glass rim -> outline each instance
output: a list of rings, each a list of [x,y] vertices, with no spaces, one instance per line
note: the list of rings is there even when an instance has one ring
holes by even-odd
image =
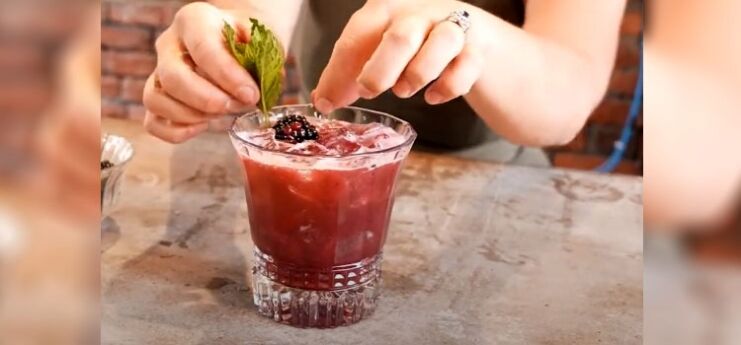
[[[237,135],[235,128],[237,121],[245,117],[259,115],[259,109],[237,116],[232,122],[228,131],[230,136],[242,143],[261,151],[281,154],[290,156],[305,157],[328,158],[338,159],[339,158],[355,157],[372,156],[382,154],[398,150],[406,146],[411,146],[418,135],[409,122],[387,113],[360,107],[352,106],[347,106],[336,109],[351,109],[383,116],[390,118],[407,126],[411,132],[408,138],[402,143],[377,151],[357,153],[353,153],[345,155],[318,155],[306,153],[294,152],[288,152],[262,147],[256,144],[252,143]],[[303,103],[305,104],[283,105],[274,107],[270,110],[277,110],[291,108],[309,108],[314,109],[313,104]]]

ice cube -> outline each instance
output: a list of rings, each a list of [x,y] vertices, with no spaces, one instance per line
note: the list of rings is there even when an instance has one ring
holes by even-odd
[[[378,123],[356,124],[335,120],[327,120],[309,119],[316,125],[319,136],[318,141],[308,141],[295,144],[274,139],[275,131],[271,128],[259,130],[247,133],[246,139],[252,143],[270,150],[311,155],[332,156],[340,156],[358,153],[374,152],[398,145],[404,141],[404,137],[385,125]]]
[[[315,141],[305,141],[300,143],[292,145],[291,147],[286,150],[286,152],[293,153],[297,153],[317,155],[325,155],[329,153],[329,150],[323,145]]]
[[[358,136],[353,132],[349,130],[348,125],[338,121],[331,121],[319,129],[319,142],[325,146],[333,155],[345,155],[357,152],[362,147],[358,142]]]
[[[279,150],[283,148],[281,145],[283,143],[278,141],[274,138],[274,131],[272,128],[266,129],[258,130],[247,133],[245,139],[249,142],[258,146],[264,148],[271,150]]]
[[[355,153],[360,149],[361,149],[361,145],[356,142],[356,141],[349,138],[338,138],[331,147],[333,149],[340,155],[345,155]]]
[[[390,128],[380,125],[369,129],[360,136],[359,142],[364,146],[372,150],[379,150],[394,146],[400,143],[400,135]]]
[[[381,124],[376,122],[372,122],[372,123],[361,124],[357,124],[353,123],[348,126],[350,130],[359,135],[361,135],[365,133],[370,130],[372,130],[379,127],[385,127]]]

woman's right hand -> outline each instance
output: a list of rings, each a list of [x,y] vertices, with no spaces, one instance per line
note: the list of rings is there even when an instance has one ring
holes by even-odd
[[[166,29],[156,41],[157,65],[154,72],[149,76],[144,89],[143,102],[146,108],[144,127],[150,133],[168,142],[179,143],[187,140],[207,129],[209,120],[224,114],[243,111],[255,105],[259,98],[258,87],[247,71],[233,58],[223,42],[222,30],[225,20],[231,23],[243,37],[250,32],[245,30],[235,12],[222,10],[206,3],[196,2],[182,7],[177,13],[171,26]]]

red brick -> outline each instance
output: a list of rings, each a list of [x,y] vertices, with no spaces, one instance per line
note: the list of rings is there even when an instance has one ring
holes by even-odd
[[[609,97],[607,97],[602,102],[595,110],[589,118],[590,123],[608,124],[617,125],[623,125],[628,114],[630,106],[630,101],[617,99]]]
[[[633,37],[622,37],[619,44],[618,49],[616,60],[616,68],[634,67],[638,66],[640,60],[640,56],[639,45],[637,39]]]
[[[155,3],[147,2],[117,2],[111,4],[110,15],[110,20],[114,22],[129,24],[137,24],[146,25],[154,27],[166,27],[171,23],[177,10],[184,4],[180,1],[159,1]]]
[[[142,101],[143,92],[146,81],[146,79],[140,78],[125,78],[121,85],[121,99],[123,100],[141,103]]]
[[[609,86],[609,92],[611,93],[632,96],[634,92],[636,84],[638,80],[638,73],[636,69],[615,69],[612,74]]]
[[[559,152],[554,155],[553,163],[555,167],[582,170],[592,170],[604,163],[608,156],[582,154],[563,152]],[[635,161],[624,160],[618,164],[618,166],[614,172],[618,173],[636,175],[641,173],[641,170],[639,166]]]
[[[118,97],[120,93],[121,87],[121,83],[120,79],[114,76],[104,75],[101,79],[101,94],[103,97],[114,98]]]
[[[104,51],[102,57],[102,68],[104,72],[124,76],[148,76],[154,69],[156,65],[156,58],[153,53],[143,52],[126,52]]]
[[[615,145],[615,141],[619,140],[622,129],[622,127],[615,125],[602,126],[594,125],[590,129],[590,135],[592,140],[590,142],[589,152],[605,155],[609,155],[614,149]],[[626,157],[631,155],[626,153]]]
[[[592,147],[589,147],[587,152],[606,155],[611,154],[615,148],[615,142],[620,139],[623,128],[619,127],[607,126],[593,134]],[[623,158],[627,160],[641,160],[641,144],[643,135],[641,130],[637,128],[633,128],[631,137],[627,144],[623,153]]]
[[[129,105],[128,105],[126,110],[127,118],[134,120],[141,121],[144,119],[145,114],[146,110],[144,106],[139,104],[131,104]]]
[[[615,142],[620,139],[622,133],[623,127],[622,125],[605,125],[593,124],[589,126],[588,133],[588,138],[587,153],[607,155],[613,152],[615,146]],[[625,148],[623,157],[627,159],[636,159],[639,155],[639,147],[638,142],[642,136],[641,132],[635,129],[630,140]]]
[[[621,34],[626,35],[632,35],[634,36],[639,35],[643,27],[643,14],[638,11],[628,11],[624,15],[621,26]]]
[[[101,113],[102,117],[112,117],[121,118],[126,117],[126,110],[124,106],[114,101],[107,100],[103,100],[101,107]]]
[[[101,42],[103,47],[121,49],[152,50],[151,33],[149,30],[142,28],[121,26],[103,25],[101,28]]]

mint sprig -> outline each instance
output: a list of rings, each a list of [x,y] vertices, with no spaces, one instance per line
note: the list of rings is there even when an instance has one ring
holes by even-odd
[[[233,56],[250,74],[258,84],[260,89],[260,97],[259,106],[263,114],[263,122],[267,125],[269,121],[269,111],[277,104],[282,88],[282,71],[285,61],[283,47],[278,39],[271,30],[254,18],[250,18],[251,26],[250,43],[239,42],[234,28],[225,21],[223,34],[227,44]]]

